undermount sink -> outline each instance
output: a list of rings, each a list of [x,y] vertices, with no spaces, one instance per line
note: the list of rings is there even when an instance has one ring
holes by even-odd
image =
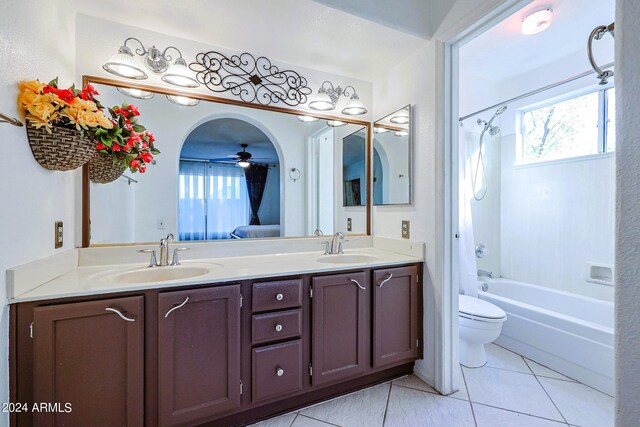
[[[111,274],[103,278],[110,283],[125,284],[130,284],[169,281],[192,278],[204,275],[210,273],[211,269],[203,266],[184,266],[172,266],[136,269],[118,273]]]
[[[335,255],[327,255],[320,257],[317,261],[322,263],[343,264],[352,264],[374,262],[379,260],[379,258],[370,255],[356,254],[339,254]]]

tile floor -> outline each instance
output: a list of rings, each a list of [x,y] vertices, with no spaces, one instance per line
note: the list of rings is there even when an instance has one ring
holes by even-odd
[[[488,362],[485,367],[474,369],[460,367],[462,389],[449,396],[442,396],[429,386],[413,375],[382,384],[259,423],[254,427],[420,427],[557,427],[561,426],[592,427],[604,427],[613,426],[614,406],[613,398],[492,343],[488,348]]]

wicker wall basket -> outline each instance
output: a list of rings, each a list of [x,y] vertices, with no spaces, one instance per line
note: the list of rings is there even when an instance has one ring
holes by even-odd
[[[114,163],[111,155],[99,154],[92,158],[89,164],[90,180],[95,183],[104,184],[112,182],[121,176],[125,172],[125,167],[120,164]]]
[[[29,142],[34,157],[39,164],[47,170],[66,171],[77,169],[86,163],[94,157],[96,152],[95,143],[91,140],[87,138],[83,138],[80,132],[74,129],[54,126],[51,134],[44,128],[37,129],[31,126],[27,125],[26,129]]]

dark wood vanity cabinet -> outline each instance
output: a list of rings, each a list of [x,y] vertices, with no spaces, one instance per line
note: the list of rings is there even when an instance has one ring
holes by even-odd
[[[416,266],[391,268],[376,270],[373,274],[373,305],[374,309],[373,320],[373,364],[375,368],[386,366],[409,360],[415,360],[418,355],[418,270]]]
[[[100,420],[99,425],[107,427],[125,426],[136,427],[144,425],[144,318],[143,296],[131,297],[37,307],[33,309],[33,402],[42,402],[58,404],[57,410],[30,411],[34,419],[23,425],[48,426],[76,426],[91,425],[87,420]]]
[[[312,278],[312,383],[317,386],[346,379],[364,373],[367,367],[367,345],[370,341],[368,337],[368,281],[366,272],[355,272],[353,273],[316,277]]]
[[[240,285],[225,286],[159,293],[158,300],[158,403],[159,425],[164,426],[177,426],[208,418],[240,407]]]
[[[36,402],[60,403],[63,411],[11,414],[12,426],[187,426],[228,426],[243,425],[410,373],[415,360],[420,357],[421,315],[420,264],[370,269],[231,283],[203,285],[15,304],[11,306],[11,401],[32,404]],[[64,405],[71,402],[72,412],[64,412]]]

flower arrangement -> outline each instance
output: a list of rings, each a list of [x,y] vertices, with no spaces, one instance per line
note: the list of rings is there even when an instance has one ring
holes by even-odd
[[[114,162],[129,170],[133,173],[137,172],[145,173],[147,166],[160,151],[154,145],[155,139],[152,133],[138,122],[140,113],[135,105],[125,103],[121,106],[109,109],[112,119],[113,125],[111,129],[99,128],[95,131],[95,137],[98,142],[96,147],[99,153],[113,157]]]
[[[73,128],[85,134],[97,129],[109,129],[113,128],[113,122],[105,116],[99,103],[94,96],[99,94],[90,84],[80,91],[73,86],[67,89],[58,89],[58,80],[57,78],[46,84],[37,80],[21,82],[19,86],[21,92],[18,99],[20,106],[24,109],[27,120],[31,126],[37,129],[44,128],[50,134],[54,126]]]

